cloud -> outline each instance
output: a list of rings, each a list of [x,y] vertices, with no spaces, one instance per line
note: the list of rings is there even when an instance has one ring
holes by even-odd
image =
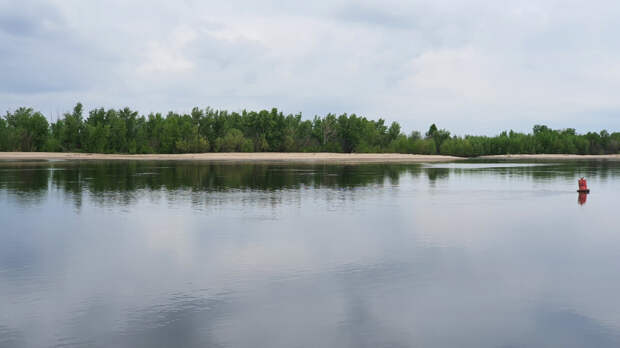
[[[188,45],[195,41],[196,37],[196,32],[188,28],[177,28],[166,42],[156,41],[149,42],[144,64],[138,66],[138,72],[144,73],[163,72],[182,72],[195,69],[195,65],[183,55],[183,51],[186,50]]]
[[[237,0],[224,3],[186,0],[172,3],[161,1],[109,2],[34,0],[20,2],[0,1],[0,75],[0,105],[4,110],[26,105],[43,110],[67,110],[79,100],[89,107],[131,106],[143,112],[173,110],[186,111],[195,106],[233,109],[278,107],[288,113],[303,112],[306,117],[331,112],[349,112],[401,122],[405,129],[425,129],[433,122],[459,133],[494,133],[507,127],[526,131],[535,123],[546,123],[553,127],[576,127],[580,130],[620,129],[620,103],[613,92],[620,87],[620,45],[617,38],[619,5],[609,0],[587,5],[576,1],[561,2],[549,0],[519,2],[453,1],[319,1],[303,4],[274,0],[257,3],[245,0]]]
[[[419,20],[416,16],[410,16],[404,15],[395,11],[391,11],[384,6],[378,7],[373,7],[363,2],[357,2],[355,3],[350,3],[342,7],[335,12],[336,20],[342,20],[349,21],[363,25],[373,25],[390,28],[413,28]]]

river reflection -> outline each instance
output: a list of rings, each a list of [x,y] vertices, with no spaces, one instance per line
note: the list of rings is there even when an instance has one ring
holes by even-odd
[[[79,207],[84,195],[100,204],[129,205],[147,192],[159,192],[154,197],[165,196],[173,201],[180,195],[198,205],[211,203],[207,196],[203,202],[191,193],[249,191],[274,192],[290,190],[332,188],[342,190],[389,185],[398,185],[400,176],[417,177],[424,174],[431,186],[443,180],[449,180],[450,176],[473,175],[489,175],[500,177],[520,176],[539,182],[558,180],[573,180],[576,175],[586,175],[592,179],[604,179],[611,175],[617,175],[617,167],[614,162],[573,162],[565,164],[539,163],[488,163],[482,162],[427,165],[372,164],[364,165],[318,165],[300,164],[293,166],[273,164],[206,164],[198,162],[144,162],[140,161],[120,162],[110,161],[34,162],[0,162],[0,188],[22,202],[35,204],[46,198],[50,190],[60,190]]]
[[[614,162],[527,163],[501,162],[466,162],[428,165],[222,164],[191,162],[4,162],[0,164],[0,335],[0,347],[82,346],[87,347],[292,347],[506,347],[523,346],[616,347],[620,342],[620,306],[615,299],[620,287],[617,275],[620,237],[613,219],[620,194],[620,166]],[[585,175],[593,191],[587,205],[575,205],[576,179]]]

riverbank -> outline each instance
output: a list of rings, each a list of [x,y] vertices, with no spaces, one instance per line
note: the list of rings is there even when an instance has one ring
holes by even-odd
[[[390,154],[356,154],[334,153],[272,153],[268,152],[254,153],[210,153],[188,154],[158,154],[138,155],[116,154],[104,154],[41,152],[0,152],[0,160],[150,160],[154,161],[165,160],[183,160],[229,162],[321,162],[344,163],[380,163],[384,162],[397,163],[445,162],[464,159],[458,157],[434,155]]]
[[[178,160],[210,161],[225,162],[319,162],[346,163],[411,163],[434,162],[446,162],[467,159],[459,157],[436,155],[421,155],[386,153],[371,154],[347,153],[277,153],[271,152],[249,153],[208,153],[186,154],[152,154],[144,155],[110,154],[71,153],[49,152],[0,152],[0,160],[149,160],[153,161]],[[513,154],[509,155],[492,155],[476,157],[475,159],[506,160],[620,160],[620,154],[610,155],[585,155],[563,154]]]
[[[509,155],[492,155],[476,157],[479,159],[500,159],[523,160],[620,160],[620,154],[606,155],[587,155],[565,154],[513,154]]]

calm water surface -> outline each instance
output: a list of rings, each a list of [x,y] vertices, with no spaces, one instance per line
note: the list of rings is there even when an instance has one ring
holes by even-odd
[[[457,163],[426,165],[344,165],[216,164],[185,162],[1,162],[0,171],[0,347],[580,347],[620,347],[620,164],[612,162],[514,163]],[[575,193],[579,176],[587,176],[592,192],[585,201]]]

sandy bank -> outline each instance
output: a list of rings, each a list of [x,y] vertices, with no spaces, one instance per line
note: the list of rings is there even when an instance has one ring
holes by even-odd
[[[526,160],[620,160],[620,154],[610,155],[586,155],[564,154],[515,154],[511,155],[499,155],[481,156],[477,158],[482,159],[503,159]]]
[[[258,161],[265,162],[322,162],[345,163],[370,163],[393,162],[405,163],[426,162],[441,162],[458,160],[463,158],[449,156],[396,154],[353,154],[331,153],[211,153],[189,154],[164,154],[142,155],[107,154],[65,153],[25,152],[0,152],[0,160],[184,160],[207,161],[236,162]]]

